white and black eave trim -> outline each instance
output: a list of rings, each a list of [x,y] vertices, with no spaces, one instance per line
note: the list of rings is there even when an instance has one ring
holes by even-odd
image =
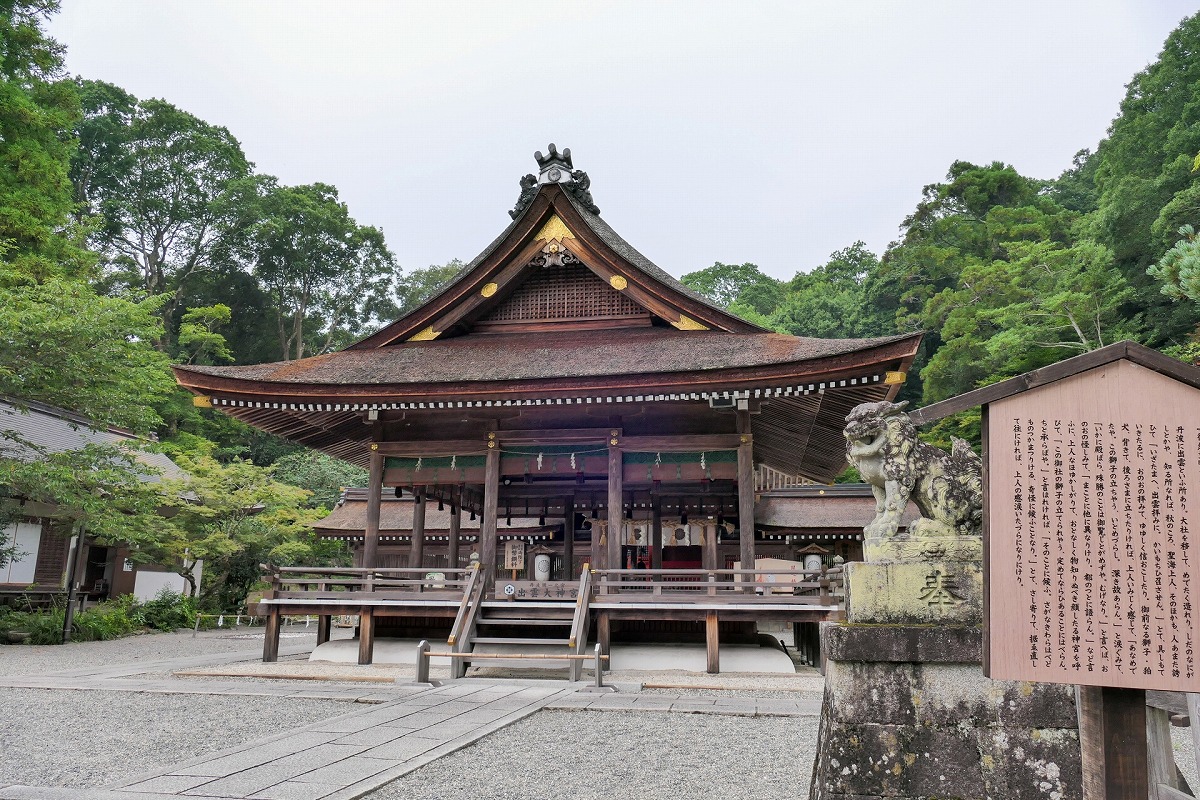
[[[242,400],[217,397],[210,398],[213,406],[220,407],[318,412],[441,409],[600,404],[723,400],[728,401],[785,397],[800,397],[833,389],[851,388],[879,384],[884,381],[884,375],[877,374],[834,381],[735,391],[679,393],[606,395],[558,398],[364,403],[286,403]]]

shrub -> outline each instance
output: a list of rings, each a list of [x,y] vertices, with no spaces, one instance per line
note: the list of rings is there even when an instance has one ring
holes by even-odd
[[[153,600],[142,603],[133,595],[125,595],[78,612],[73,617],[71,641],[108,640],[131,634],[147,627],[167,631],[193,626],[196,618],[195,604],[192,599],[164,588]],[[16,611],[0,608],[0,642],[7,642],[9,630],[29,632],[29,644],[61,644],[65,617],[64,608],[57,607],[39,611]]]
[[[140,607],[140,613],[145,625],[160,630],[168,631],[190,627],[194,624],[197,613],[194,600],[164,587],[153,600],[143,603]]]

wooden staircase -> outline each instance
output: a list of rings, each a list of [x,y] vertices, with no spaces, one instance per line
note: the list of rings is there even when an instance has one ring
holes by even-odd
[[[477,571],[464,592],[461,608],[448,641],[455,653],[487,653],[499,645],[537,646],[537,653],[550,659],[571,655],[582,655],[587,642],[589,623],[589,610],[592,590],[590,569],[586,564],[581,575],[576,600],[483,600],[483,582]],[[452,677],[464,677],[468,659],[453,659]],[[580,680],[582,665],[581,660],[569,660],[570,680]],[[516,658],[531,658],[526,654]]]
[[[504,644],[521,645],[540,645],[546,648],[561,648],[569,646],[575,606],[574,602],[539,601],[531,600],[497,600],[483,602],[480,616],[476,622],[476,634],[469,639],[473,646],[491,646]]]

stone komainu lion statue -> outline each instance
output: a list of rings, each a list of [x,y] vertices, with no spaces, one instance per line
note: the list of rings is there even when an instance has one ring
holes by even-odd
[[[982,487],[981,460],[964,440],[954,438],[951,454],[918,441],[916,427],[903,410],[908,403],[883,402],[860,404],[848,415],[845,430],[848,460],[872,487],[877,503],[877,517],[863,530],[867,537],[894,537],[910,498],[920,511],[923,518],[909,525],[910,537],[919,538],[979,534],[982,518]]]

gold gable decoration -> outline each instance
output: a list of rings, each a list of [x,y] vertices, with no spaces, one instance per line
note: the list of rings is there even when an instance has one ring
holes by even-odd
[[[412,336],[407,341],[411,342],[430,341],[437,339],[440,334],[440,332],[435,331],[432,326],[428,326]]]
[[[683,314],[679,314],[679,320],[671,323],[675,328],[682,330],[693,330],[697,331],[706,330],[710,330],[707,326]]]
[[[561,242],[566,239],[575,240],[575,236],[557,214],[553,214],[550,218],[535,236],[535,240],[556,241]]]

